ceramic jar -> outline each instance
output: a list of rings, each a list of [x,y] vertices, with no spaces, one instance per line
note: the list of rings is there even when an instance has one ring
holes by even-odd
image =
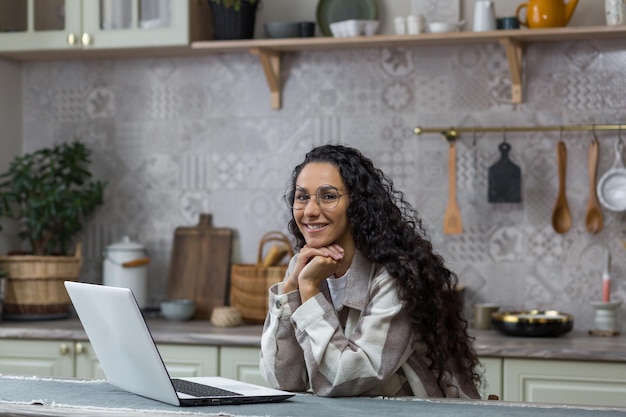
[[[103,285],[108,286],[130,288],[132,291],[140,308],[147,307],[148,296],[147,267],[150,259],[147,255],[146,249],[139,243],[131,241],[128,236],[124,236],[123,240],[109,245],[103,255],[104,259],[103,268]]]
[[[626,0],[605,0],[606,25],[621,25],[626,23]]]

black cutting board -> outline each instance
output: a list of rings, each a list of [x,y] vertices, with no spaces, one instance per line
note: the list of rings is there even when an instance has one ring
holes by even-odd
[[[488,177],[488,201],[491,203],[517,203],[521,202],[521,168],[511,161],[508,156],[511,149],[510,144],[503,142],[498,146],[502,157],[498,161],[489,168]]]

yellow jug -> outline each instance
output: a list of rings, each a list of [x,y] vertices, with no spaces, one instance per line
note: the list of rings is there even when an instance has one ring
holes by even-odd
[[[569,0],[566,4],[564,0],[530,0],[526,3],[522,3],[517,7],[516,14],[521,25],[526,26],[531,29],[536,28],[565,27],[568,24],[573,14],[579,0]],[[525,8],[526,10],[526,19],[521,19],[520,12]]]

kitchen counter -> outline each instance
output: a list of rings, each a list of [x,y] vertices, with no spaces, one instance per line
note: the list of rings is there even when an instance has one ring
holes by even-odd
[[[522,358],[578,360],[626,363],[626,336],[606,337],[594,336],[581,332],[572,332],[556,338],[528,338],[505,336],[494,330],[477,330],[470,333],[476,338],[474,347],[480,357]],[[208,321],[171,322],[162,319],[150,318],[146,320],[156,342],[196,345],[246,346],[259,347],[262,329],[262,325],[244,325],[228,328],[215,327]],[[78,319],[44,321],[0,321],[0,338],[86,341],[87,337]]]
[[[0,413],[15,416],[121,416],[167,416],[191,413],[195,415],[224,416],[291,416],[312,417],[321,415],[354,416],[398,416],[477,417],[511,415],[522,417],[544,416],[549,417],[626,416],[626,408],[606,407],[589,407],[519,403],[500,401],[463,400],[453,399],[419,399],[408,397],[390,399],[380,398],[325,398],[301,393],[283,402],[271,404],[208,406],[193,407],[184,409],[131,394],[102,381],[88,381],[72,379],[27,378],[0,376]]]

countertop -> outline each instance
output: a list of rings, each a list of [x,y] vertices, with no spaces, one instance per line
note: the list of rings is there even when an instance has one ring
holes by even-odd
[[[171,416],[182,414],[204,416],[229,416],[316,417],[322,415],[352,417],[370,416],[425,417],[495,417],[503,416],[532,417],[542,416],[549,417],[626,416],[626,408],[569,406],[489,401],[449,399],[420,399],[412,397],[388,398],[325,398],[301,393],[281,403],[205,406],[182,408],[135,395],[115,387],[105,381],[93,381],[41,378],[9,377],[0,376],[0,414],[15,416]]]
[[[626,363],[626,336],[622,335],[612,337],[592,336],[586,333],[574,331],[559,337],[535,338],[505,336],[494,330],[471,330],[470,334],[475,337],[475,348],[480,357],[523,358],[579,360]],[[171,343],[195,345],[210,345],[259,347],[262,329],[262,325],[244,325],[226,328],[213,326],[209,321],[194,320],[185,322],[173,322],[155,318],[148,318],[147,323],[157,343]],[[87,337],[78,319],[43,321],[0,321],[0,338],[86,341]]]

